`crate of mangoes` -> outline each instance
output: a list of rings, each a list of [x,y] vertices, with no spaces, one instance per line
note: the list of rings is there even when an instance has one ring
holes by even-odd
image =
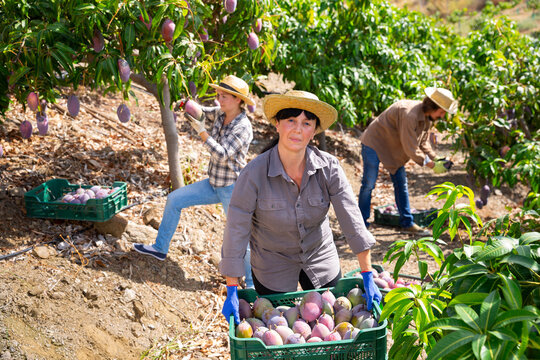
[[[362,278],[342,278],[333,288],[260,296],[253,290],[238,290],[241,323],[236,325],[231,315],[229,332],[231,359],[284,359],[359,359],[386,360],[387,342],[387,320],[380,321],[380,308],[376,305],[371,312],[367,311],[363,294],[363,283]]]
[[[394,226],[400,226],[399,220],[400,216],[396,204],[387,204],[389,205],[378,206],[374,208],[374,223],[381,225]],[[419,210],[411,207],[411,213],[413,217],[413,221],[420,226],[429,226],[432,221],[437,217],[437,209],[433,208],[425,210]]]
[[[124,182],[115,182],[110,186],[85,185],[71,184],[67,179],[52,179],[44,183],[29,191],[24,195],[27,217],[38,218],[63,219],[72,220],[79,220],[101,222],[108,220],[117,213],[127,206],[127,184]]]

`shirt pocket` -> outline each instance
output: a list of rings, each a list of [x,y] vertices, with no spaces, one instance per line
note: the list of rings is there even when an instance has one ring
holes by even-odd
[[[283,231],[289,231],[296,228],[296,217],[293,206],[288,204],[287,200],[281,199],[259,199],[257,203],[256,219],[259,225],[271,229],[276,232]]]
[[[311,196],[307,199],[309,205],[306,209],[306,221],[308,225],[312,226],[318,224],[324,220],[328,212],[330,203],[328,199],[327,201],[322,195],[316,196]]]

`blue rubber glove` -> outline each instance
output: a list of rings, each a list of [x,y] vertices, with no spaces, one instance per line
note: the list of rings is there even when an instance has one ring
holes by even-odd
[[[225,317],[228,322],[230,321],[230,314],[234,315],[234,319],[236,324],[240,324],[239,307],[239,301],[237,291],[237,286],[227,286],[227,297],[225,301],[222,309],[222,313]]]
[[[361,273],[363,278],[364,286],[364,292],[363,296],[366,300],[367,304],[367,311],[371,311],[373,307],[373,302],[381,303],[382,297],[381,293],[379,289],[376,285],[373,280],[373,273],[370,271],[366,271]]]

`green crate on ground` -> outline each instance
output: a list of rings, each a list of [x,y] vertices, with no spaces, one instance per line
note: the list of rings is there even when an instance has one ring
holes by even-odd
[[[400,227],[399,218],[399,213],[394,214],[392,213],[384,213],[384,210],[388,207],[394,207],[393,203],[381,206],[374,207],[374,222],[375,224]],[[418,210],[412,213],[414,223],[424,227],[429,226],[432,221],[437,217],[436,208],[432,208],[427,210]]]
[[[299,344],[292,344],[277,346],[267,346],[257,338],[239,338],[235,336],[234,318],[230,317],[229,335],[231,358],[233,360],[247,359],[288,360],[296,359],[317,360],[385,360],[387,351],[387,321],[385,320],[376,328],[362,330],[355,339],[327,342],[322,342]],[[300,291],[280,294],[261,296],[270,300],[275,307],[282,305],[293,306],[309,291]],[[363,289],[363,282],[361,278],[344,278],[339,280],[335,287],[329,289],[336,297],[345,296],[350,290],[358,285]],[[253,290],[238,290],[238,296],[250,303],[254,302],[259,295]],[[380,315],[380,309],[375,307],[374,314],[377,320]],[[324,292],[326,288],[311,291]]]
[[[346,273],[345,272],[344,278],[361,278],[361,270],[362,269],[358,268],[353,270]],[[403,274],[399,273],[398,276],[402,278],[405,278],[413,280],[419,281],[423,280],[420,277],[411,275]],[[372,267],[379,273],[380,273],[385,270],[384,269],[381,265],[376,264],[372,264]],[[380,291],[383,296],[392,290],[390,289],[385,289],[379,288]],[[391,275],[393,275],[393,272],[390,272]]]
[[[77,220],[101,222],[108,220],[127,206],[127,184],[124,182],[114,182],[110,188],[120,188],[105,198],[101,199],[89,199],[86,204],[76,204],[62,203],[60,200],[62,196],[79,188],[88,189],[92,187],[91,185],[83,185],[71,184],[65,179],[52,179],[27,192],[24,196],[27,217],[38,218]]]

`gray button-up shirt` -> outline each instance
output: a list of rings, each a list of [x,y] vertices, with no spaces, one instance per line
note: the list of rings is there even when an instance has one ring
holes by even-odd
[[[252,270],[258,280],[266,287],[275,291],[287,292],[296,291],[300,272],[302,268],[316,288],[333,280],[341,269],[327,213],[331,202],[342,230],[352,251],[356,254],[369,249],[374,245],[375,239],[366,229],[352,189],[338,160],[333,156],[316,148],[309,146],[306,151],[306,165],[300,190],[284,170],[276,146],[248,163],[241,172],[234,189],[229,207],[223,243],[220,270],[224,276],[239,277],[244,275],[243,257],[249,242],[251,249],[251,258]]]

